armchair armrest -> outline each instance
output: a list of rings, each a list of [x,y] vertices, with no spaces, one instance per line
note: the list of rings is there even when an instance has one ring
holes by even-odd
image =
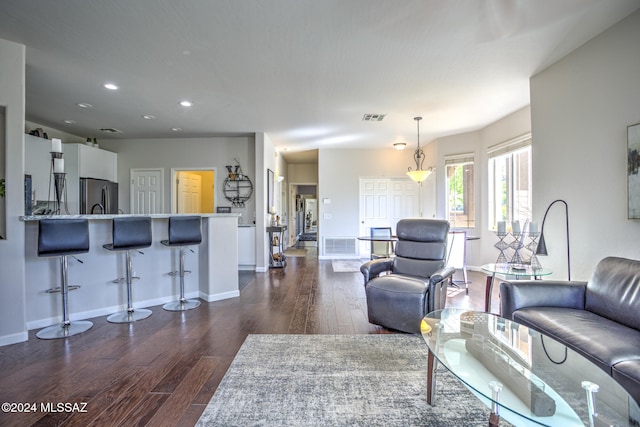
[[[455,271],[455,268],[451,267],[442,267],[444,268],[438,270],[431,275],[429,281],[430,279],[430,285],[438,284],[439,283],[447,279],[453,278],[452,277]]]
[[[584,309],[587,281],[526,280],[519,280],[517,281],[504,281],[500,283],[500,288],[501,316],[508,319],[513,319],[513,312],[519,309],[530,307],[555,307]]]
[[[429,288],[429,311],[444,309],[446,305],[447,291],[448,287],[452,280],[455,268],[451,267],[445,267],[439,270],[438,270],[431,275],[429,279],[428,290]]]
[[[366,262],[359,268],[364,277],[364,282],[365,286],[372,279],[379,276],[383,272],[391,270],[393,265],[393,259],[387,258],[379,258]]]

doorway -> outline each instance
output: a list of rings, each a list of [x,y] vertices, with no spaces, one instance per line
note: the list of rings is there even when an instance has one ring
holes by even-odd
[[[296,213],[289,218],[291,222],[290,227],[291,245],[310,246],[317,246],[318,222],[317,186],[313,184],[292,184],[290,187],[290,200],[291,202],[290,211]]]
[[[172,169],[172,213],[198,214],[203,213],[215,213],[215,168],[187,169]]]

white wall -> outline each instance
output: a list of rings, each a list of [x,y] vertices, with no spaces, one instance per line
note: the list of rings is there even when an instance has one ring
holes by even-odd
[[[256,133],[255,138],[256,180],[256,188],[258,188],[256,196],[256,271],[264,272],[268,270],[268,241],[266,233],[266,228],[269,223],[270,217],[267,206],[267,169],[271,169],[275,174],[277,162],[277,153],[275,147],[267,134],[263,133]]]
[[[247,136],[229,137],[177,139],[99,140],[100,147],[118,153],[119,207],[126,213],[130,213],[130,169],[135,168],[164,168],[165,191],[164,198],[164,213],[171,213],[171,168],[216,168],[215,185],[215,196],[216,206],[230,206],[231,202],[225,199],[222,189],[223,182],[227,175],[226,165],[235,165],[234,157],[239,160],[245,175],[250,177],[254,185],[254,196],[245,204],[245,208],[232,208],[233,212],[243,213],[242,222],[253,223],[256,199],[255,195],[256,183],[254,138]]]
[[[534,216],[541,219],[548,204],[558,198],[566,200],[569,208],[571,248],[571,279],[587,279],[600,258],[611,255],[640,259],[640,222],[627,220],[626,139],[627,126],[640,122],[640,54],[640,12],[636,12],[531,79],[531,98],[533,145],[533,196]],[[549,215],[545,233],[549,256],[541,258],[542,263],[556,272],[555,277],[566,278],[566,258],[563,205],[556,205]]]
[[[472,267],[478,268],[483,264],[495,262],[498,256],[498,251],[493,246],[497,241],[495,234],[489,230],[488,219],[488,159],[487,152],[489,147],[509,140],[527,133],[531,131],[530,108],[527,106],[482,129],[477,131],[441,138],[436,141],[438,148],[438,165],[437,169],[439,186],[437,195],[438,199],[438,216],[445,218],[446,214],[445,168],[444,157],[448,155],[474,153],[475,193],[476,228],[470,230],[468,234],[480,237],[480,240],[469,241],[467,247],[467,264]]]
[[[323,239],[329,237],[357,237],[359,233],[359,181],[361,177],[386,177],[391,178],[406,177],[407,168],[411,166],[415,169],[413,154],[415,147],[408,146],[404,151],[396,151],[391,147],[385,150],[323,149],[319,150],[318,169],[318,178],[319,222],[318,233],[319,255],[324,256]],[[435,193],[437,175],[432,173],[422,185],[423,217],[428,218],[436,216],[436,200]],[[423,147],[426,155],[425,168],[436,165],[437,149],[436,144],[429,144]],[[324,198],[330,199],[332,203],[328,204],[321,203]],[[331,219],[325,219],[324,214],[331,214]]]
[[[4,153],[0,153],[0,159],[5,163],[6,191],[6,221],[7,227],[6,240],[0,240],[0,326],[0,345],[27,340],[25,317],[25,240],[24,223],[18,220],[24,213],[24,135],[25,101],[25,46],[0,39],[0,104],[5,108],[6,128],[6,145]]]

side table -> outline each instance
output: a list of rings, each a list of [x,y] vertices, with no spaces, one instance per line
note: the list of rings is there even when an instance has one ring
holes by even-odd
[[[266,228],[269,240],[269,264],[270,268],[283,268],[286,264],[286,258],[283,249],[283,242],[287,226],[283,225],[284,226],[270,226]]]
[[[539,279],[543,276],[551,275],[553,271],[542,268],[533,268],[529,265],[505,263],[507,264],[497,264],[494,263],[482,265],[481,269],[486,273],[490,273],[487,276],[485,290],[485,312],[491,313],[491,297],[495,276],[498,274],[510,278],[514,278],[517,280],[525,278],[532,278]]]

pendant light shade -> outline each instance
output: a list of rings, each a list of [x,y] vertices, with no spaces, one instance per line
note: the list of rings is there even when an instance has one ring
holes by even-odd
[[[419,183],[423,182],[430,174],[432,170],[423,170],[422,167],[426,156],[423,151],[420,147],[419,134],[419,124],[423,117],[415,117],[414,119],[417,123],[417,139],[418,145],[416,150],[413,156],[416,163],[416,169],[414,170],[409,166],[407,174],[414,182]]]

